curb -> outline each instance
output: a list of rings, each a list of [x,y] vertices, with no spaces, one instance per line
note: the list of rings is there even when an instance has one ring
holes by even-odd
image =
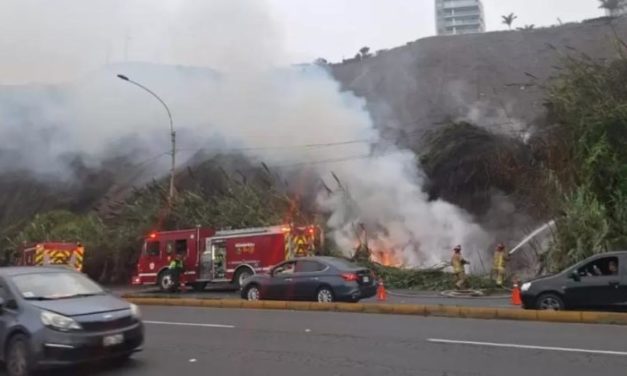
[[[149,298],[129,296],[123,298],[137,305],[191,307],[254,309],[343,312],[358,313],[412,315],[455,318],[490,319],[532,321],[564,323],[597,324],[627,325],[627,313],[567,311],[563,312],[481,307],[473,307],[438,305],[382,304],[336,303],[329,303],[282,301],[248,301],[237,299],[201,299],[179,298]]]

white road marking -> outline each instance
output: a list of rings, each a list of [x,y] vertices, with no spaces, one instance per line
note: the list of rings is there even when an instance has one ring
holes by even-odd
[[[159,325],[184,326],[197,327],[220,328],[235,328],[235,326],[231,325],[213,324],[191,323],[174,322],[154,321],[144,321],[142,322],[146,324]]]
[[[511,348],[521,349],[540,350],[551,351],[568,352],[581,353],[607,355],[627,356],[627,352],[618,351],[596,350],[573,348],[556,347],[538,346],[502,343],[481,342],[471,341],[465,341],[441,339],[435,339],[431,338],[426,341],[434,343],[456,344],[476,346]]]

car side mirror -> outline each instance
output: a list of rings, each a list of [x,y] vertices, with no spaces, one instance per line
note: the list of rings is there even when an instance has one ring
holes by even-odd
[[[577,282],[578,282],[582,279],[576,270],[572,272],[571,271],[570,278]]]

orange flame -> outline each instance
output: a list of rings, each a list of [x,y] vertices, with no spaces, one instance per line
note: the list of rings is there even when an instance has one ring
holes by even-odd
[[[380,251],[373,251],[371,255],[373,261],[385,266],[399,267],[403,264],[401,260],[397,258],[393,251],[389,250],[382,250]]]

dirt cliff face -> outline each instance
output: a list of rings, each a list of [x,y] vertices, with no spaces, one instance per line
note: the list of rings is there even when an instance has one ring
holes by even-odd
[[[488,126],[507,131],[521,131],[543,114],[543,83],[556,73],[561,59],[568,54],[577,55],[585,54],[595,59],[616,57],[616,35],[627,39],[627,17],[613,19],[603,18],[577,24],[523,31],[507,31],[468,35],[433,37],[419,40],[359,61],[351,61],[331,66],[332,73],[344,88],[366,98],[375,122],[391,137],[411,143],[421,136],[421,131],[447,120],[462,118],[483,126]]]

